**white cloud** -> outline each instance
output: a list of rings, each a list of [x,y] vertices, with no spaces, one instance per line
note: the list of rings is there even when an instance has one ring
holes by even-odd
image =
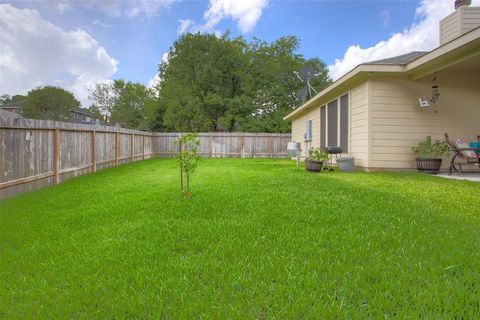
[[[71,9],[71,7],[68,3],[60,2],[58,3],[57,4],[57,11],[61,14],[65,14],[63,13]]]
[[[220,34],[222,33],[214,28],[224,19],[230,18],[236,22],[237,26],[242,33],[248,33],[254,28],[261,16],[263,10],[268,6],[269,0],[210,0],[208,9],[203,14],[204,23],[200,25],[189,19],[179,21],[180,25],[178,29],[179,34],[189,31],[192,32],[206,32],[211,33]]]
[[[388,28],[390,23],[390,14],[389,10],[386,10],[382,11],[381,15],[383,22],[383,26],[386,28]]]
[[[168,52],[165,52],[162,56],[162,62],[167,63],[169,62],[169,59],[170,57]]]
[[[180,19],[179,22],[180,24],[177,30],[177,34],[180,35],[188,31],[191,27],[195,25],[195,23],[193,20],[189,19]]]
[[[204,18],[207,22],[200,28],[207,31],[213,30],[216,25],[224,18],[231,18],[236,21],[238,27],[241,32],[244,33],[250,32],[254,27],[260,18],[263,10],[268,4],[268,0],[245,0],[241,1],[235,0],[210,0],[208,9],[204,14]]]
[[[158,85],[160,84],[161,80],[158,73],[153,77],[153,78],[148,81],[147,88],[149,88],[156,92],[158,92]]]
[[[89,0],[84,0],[80,1],[76,0],[70,0],[68,4],[82,6],[94,10],[99,10],[107,14],[112,17],[126,16],[132,18],[142,16],[155,16],[160,10],[169,8],[171,5],[180,0],[123,0],[119,1],[111,0],[107,1]]]
[[[358,45],[353,45],[349,47],[343,57],[335,60],[333,64],[328,66],[332,78],[336,80],[358,65],[365,62],[387,58],[407,53],[413,51],[430,51],[439,45],[439,21],[450,13],[454,11],[453,0],[422,0],[415,13],[415,22],[407,29],[401,32],[393,34],[388,40],[382,41],[371,47],[367,48],[362,48]],[[480,0],[474,0],[471,4],[476,5],[480,4]]]
[[[107,28],[113,27],[113,25],[108,24],[101,22],[103,21],[97,20],[93,20],[92,23],[93,25],[97,25],[102,27]]]
[[[96,82],[104,81],[113,75],[117,70],[117,61],[109,55],[102,46],[84,30],[65,31],[53,24],[43,19],[36,10],[25,9],[21,10],[16,8],[9,4],[1,4],[0,9],[0,41],[1,45],[0,58],[0,92],[10,94],[24,94],[29,90],[38,86],[50,84],[61,86],[73,92],[82,103],[86,103],[88,98],[88,88]]]
[[[148,81],[147,86],[147,87],[156,91],[157,91],[159,85],[161,81],[158,70],[157,71],[153,77]],[[166,63],[168,64],[169,60],[169,54],[168,52],[164,52],[162,56],[161,62]]]

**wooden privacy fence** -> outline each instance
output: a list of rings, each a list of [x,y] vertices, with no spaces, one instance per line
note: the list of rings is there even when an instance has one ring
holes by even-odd
[[[163,157],[172,157],[175,153],[175,139],[182,133],[153,133],[106,126],[87,125],[41,120],[21,119],[13,117],[5,117],[0,112],[0,199],[61,182],[72,177],[96,171],[109,167],[158,156]],[[291,134],[215,133],[199,133],[201,157],[287,158],[286,144],[291,138]]]

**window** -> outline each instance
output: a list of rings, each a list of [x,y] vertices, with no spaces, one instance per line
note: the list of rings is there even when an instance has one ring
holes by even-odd
[[[327,116],[328,118],[328,146],[338,146],[338,102],[339,101],[335,100],[328,104]]]
[[[349,127],[348,129],[349,121],[348,100],[348,95],[345,95],[340,98],[340,145],[342,148],[344,153],[348,152],[348,137]]]
[[[323,149],[329,146],[338,146],[342,147],[344,153],[348,153],[349,135],[349,100],[348,93],[338,98],[321,107],[320,108],[320,148]]]
[[[312,120],[308,120],[307,125],[307,130],[305,136],[305,141],[308,141],[312,140]]]
[[[323,150],[326,146],[326,106],[324,106],[320,108],[320,148]]]

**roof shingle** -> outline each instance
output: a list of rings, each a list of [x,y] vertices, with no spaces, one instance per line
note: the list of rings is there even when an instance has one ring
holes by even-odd
[[[384,59],[363,63],[363,65],[406,65],[415,60],[428,53],[429,52],[413,51],[412,52],[405,54],[385,59]]]

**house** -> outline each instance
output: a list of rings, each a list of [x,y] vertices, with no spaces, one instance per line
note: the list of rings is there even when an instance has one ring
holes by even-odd
[[[26,100],[19,100],[21,101],[17,101],[1,105],[0,108],[2,110],[18,114],[22,113],[21,112],[21,108],[23,104],[24,104]]]
[[[70,113],[70,122],[74,123],[89,124],[95,124],[96,122],[96,116],[87,109],[77,107],[77,108],[71,110]]]
[[[290,113],[283,119],[292,122],[292,140],[302,143],[302,151],[306,153],[310,147],[341,146],[345,153],[354,157],[356,166],[369,170],[386,169],[408,169],[415,168],[415,156],[410,148],[429,135],[434,139],[443,139],[443,134],[447,132],[453,137],[461,138],[467,141],[476,141],[480,130],[480,8],[463,5],[440,22],[440,46],[430,52],[413,52],[392,58],[360,64],[330,86]]]
[[[75,108],[70,111],[70,117],[69,122],[75,123],[88,124],[95,124],[97,119],[96,120],[96,116],[87,109],[81,108]],[[0,106],[0,109],[6,111],[11,112],[17,114],[21,114],[22,107],[26,100],[22,100],[14,102],[5,104]]]

